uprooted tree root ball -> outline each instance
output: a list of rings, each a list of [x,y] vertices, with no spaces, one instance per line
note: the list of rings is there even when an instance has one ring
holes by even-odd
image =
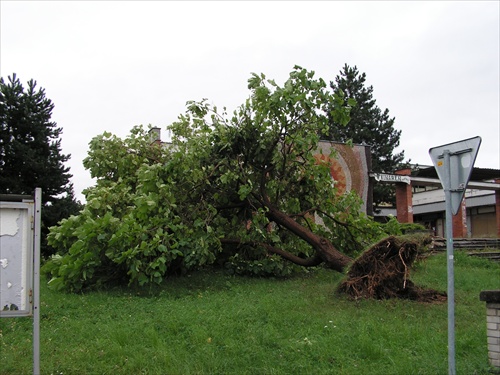
[[[408,299],[423,302],[442,302],[446,300],[446,293],[419,287],[409,280],[410,268],[417,257],[421,239],[401,238],[391,236],[380,241],[367,250],[353,262],[347,274],[347,278],[338,286],[338,292],[346,294],[354,299],[365,298],[382,299],[395,298]]]

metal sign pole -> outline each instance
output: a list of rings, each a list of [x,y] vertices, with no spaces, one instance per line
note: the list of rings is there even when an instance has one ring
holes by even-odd
[[[444,150],[443,153],[444,159],[445,175],[447,176],[444,187],[446,207],[446,227],[447,249],[447,277],[448,313],[448,361],[449,375],[456,375],[455,362],[455,339],[454,288],[454,268],[453,229],[451,191],[451,179],[450,156],[450,150]]]
[[[40,314],[39,310],[40,306],[40,250],[41,228],[41,214],[42,192],[41,188],[35,188],[35,201],[34,224],[34,240],[33,273],[33,375],[40,375]]]
[[[429,153],[445,192],[446,214],[447,261],[448,301],[448,351],[449,375],[455,375],[455,322],[454,273],[453,236],[453,220],[452,216],[457,214],[461,207],[466,189],[473,169],[475,160],[481,143],[481,137],[475,137],[468,139],[436,147],[429,149]]]

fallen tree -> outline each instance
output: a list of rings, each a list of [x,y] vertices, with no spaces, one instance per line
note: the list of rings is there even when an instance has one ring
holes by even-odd
[[[74,216],[52,229],[48,242],[60,253],[43,268],[52,286],[73,290],[113,280],[122,280],[143,285],[152,282],[161,282],[171,273],[181,273],[217,262],[236,273],[250,273],[256,275],[286,275],[293,271],[293,264],[304,267],[322,265],[343,273],[356,256],[371,243],[387,235],[385,228],[360,212],[361,200],[354,193],[338,194],[327,163],[315,157],[320,134],[329,131],[326,107],[341,125],[347,122],[351,102],[346,103],[341,92],[332,94],[326,90],[325,81],[313,79],[313,73],[296,66],[282,87],[260,75],[254,74],[249,81],[250,98],[230,116],[205,101],[188,103],[187,112],[168,128],[172,131],[172,143],[166,148],[151,143],[143,128],[135,127],[129,137],[123,140],[106,133],[93,139],[84,165],[96,180],[96,185],[86,191],[87,205],[78,216]],[[326,159],[336,157],[333,149]]]

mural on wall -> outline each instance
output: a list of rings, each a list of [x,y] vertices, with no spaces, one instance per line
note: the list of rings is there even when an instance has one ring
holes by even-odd
[[[318,150],[322,152],[315,155],[318,160],[327,162],[330,166],[330,172],[339,193],[342,194],[354,190],[363,200],[362,210],[368,213],[367,208],[371,208],[371,197],[369,191],[370,186],[369,175],[369,171],[371,167],[370,152],[370,147],[363,145],[353,145],[352,147],[347,144],[327,141],[319,141]],[[332,148],[336,150],[336,155],[329,157]]]

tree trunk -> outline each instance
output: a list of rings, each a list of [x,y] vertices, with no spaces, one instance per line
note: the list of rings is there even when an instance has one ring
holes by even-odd
[[[352,263],[353,259],[338,251],[329,240],[317,235],[298,223],[296,221],[274,207],[268,206],[268,210],[267,215],[269,219],[286,228],[299,237],[308,243],[316,250],[318,254],[328,267],[342,273],[348,265]]]

